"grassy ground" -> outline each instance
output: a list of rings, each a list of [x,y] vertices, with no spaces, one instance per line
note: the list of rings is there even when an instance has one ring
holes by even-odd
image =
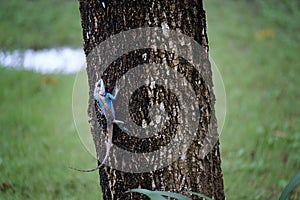
[[[294,45],[298,38],[287,30],[300,28],[292,25],[281,23],[281,18],[276,19],[269,17],[273,14],[285,16],[289,13],[283,13],[276,7],[268,7],[258,11],[257,4],[233,1],[228,1],[225,5],[220,1],[214,0],[206,3],[210,43],[211,55],[222,73],[226,89],[228,101],[226,123],[221,138],[221,149],[227,199],[277,199],[284,187],[300,168],[300,91],[298,87],[300,83],[298,76],[300,72],[300,67],[297,59],[300,48]],[[299,198],[293,197],[300,200],[300,187],[296,190]]]
[[[0,133],[0,199],[95,199],[99,195],[98,178],[97,173],[91,174],[78,173],[66,168],[69,166],[81,166],[88,167],[93,166],[97,163],[84,149],[78,137],[72,120],[71,99],[74,77],[63,75],[41,75],[30,72],[16,71],[0,68],[0,97],[1,101],[0,108],[1,112],[0,119],[0,125],[1,129]]]
[[[1,27],[0,30],[0,45],[1,49],[5,48],[9,49],[22,48],[29,48],[37,49],[62,45],[75,46],[80,46],[82,43],[81,34],[82,30],[80,24],[80,18],[78,6],[78,2],[75,0],[41,0],[37,1],[25,0],[12,0],[8,1],[1,1],[0,12]]]
[[[207,12],[210,53],[222,73],[226,89],[228,102],[226,123],[221,136],[221,148],[223,169],[227,199],[277,199],[284,187],[300,168],[300,95],[298,74],[300,74],[300,67],[297,61],[299,50],[299,36],[294,33],[300,32],[297,20],[298,13],[293,11],[297,6],[289,6],[276,0],[276,7],[268,0],[263,3],[251,1],[230,1],[210,0],[204,2]],[[98,174],[76,173],[66,168],[70,165],[88,168],[95,165],[95,161],[85,150],[81,144],[73,124],[71,106],[71,98],[74,75],[42,75],[31,72],[17,71],[0,68],[0,190],[0,199],[95,199],[99,198]],[[39,1],[12,0],[0,2],[0,49],[29,48],[41,48],[64,45],[80,46],[82,42],[79,14],[76,1],[43,0]],[[299,183],[292,199],[300,199]]]

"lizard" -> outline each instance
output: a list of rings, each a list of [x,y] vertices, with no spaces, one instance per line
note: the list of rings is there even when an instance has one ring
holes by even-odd
[[[82,172],[92,172],[97,170],[100,169],[103,164],[107,161],[112,143],[113,131],[113,125],[114,123],[121,126],[119,126],[122,130],[127,131],[127,129],[122,126],[125,122],[118,120],[115,119],[115,114],[113,105],[112,100],[115,100],[119,91],[119,88],[116,88],[115,95],[111,95],[113,94],[107,92],[105,88],[104,82],[100,77],[100,79],[95,85],[94,94],[94,98],[98,103],[100,107],[100,111],[103,116],[104,114],[104,116],[106,120],[106,127],[108,136],[108,140],[106,142],[106,153],[104,158],[102,162],[96,168],[87,170],[82,170],[71,167],[69,168]]]

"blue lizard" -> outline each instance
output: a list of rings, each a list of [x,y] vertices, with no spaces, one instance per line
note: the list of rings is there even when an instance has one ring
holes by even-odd
[[[119,126],[122,130],[127,131],[127,129],[123,127],[124,122],[115,119],[115,114],[112,101],[116,99],[119,90],[117,87],[114,95],[111,94],[106,91],[104,83],[102,79],[101,79],[95,84],[94,95],[94,99],[99,103],[101,114],[105,116],[106,121],[107,125],[107,129],[108,139],[106,143],[106,154],[102,162],[96,168],[88,170],[81,170],[70,167],[73,169],[83,172],[92,172],[99,169],[105,163],[108,158],[108,157],[112,143],[113,129],[113,123],[120,125],[121,126]]]

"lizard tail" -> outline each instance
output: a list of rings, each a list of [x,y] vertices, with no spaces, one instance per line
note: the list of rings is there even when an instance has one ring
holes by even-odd
[[[83,170],[72,167],[68,167],[71,169],[81,172],[93,172],[100,169],[106,161],[108,158],[109,152],[111,147],[112,139],[112,135],[113,131],[112,133],[113,130],[111,126],[109,129],[108,127],[108,131],[109,137],[107,142],[106,153],[106,154],[101,164],[96,167],[97,168],[87,170]]]
[[[83,170],[68,166],[70,167],[67,167],[73,170],[75,170],[81,172],[93,172],[100,169],[103,165],[107,159],[108,157],[108,153],[106,153],[105,157],[100,165],[99,165],[95,168],[93,169]]]
[[[101,166],[99,164],[99,166],[93,169],[85,170],[78,169],[73,167],[67,167],[73,170],[75,170],[81,172],[92,172],[97,170],[100,169]]]
[[[102,162],[101,164],[96,167],[97,168],[87,170],[83,170],[72,167],[67,167],[73,170],[75,170],[81,172],[93,172],[100,169],[103,164]]]

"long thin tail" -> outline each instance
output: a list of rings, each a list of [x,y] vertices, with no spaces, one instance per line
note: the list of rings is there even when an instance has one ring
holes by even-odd
[[[69,166],[70,169],[75,170],[81,172],[93,172],[100,169],[106,161],[108,157],[109,152],[106,152],[105,158],[103,159],[102,163],[95,168],[93,169],[83,170],[72,167]]]
[[[93,169],[85,170],[83,170],[72,167],[68,166],[70,167],[67,167],[73,170],[75,170],[81,172],[93,172],[101,168],[102,164],[97,167]]]
[[[103,160],[100,165],[99,164],[96,168],[87,170],[83,170],[72,167],[68,167],[71,169],[81,172],[93,172],[100,169],[106,161],[107,161],[111,146],[112,142],[113,126],[109,126],[107,129],[108,133],[108,140],[106,146],[106,154]]]

